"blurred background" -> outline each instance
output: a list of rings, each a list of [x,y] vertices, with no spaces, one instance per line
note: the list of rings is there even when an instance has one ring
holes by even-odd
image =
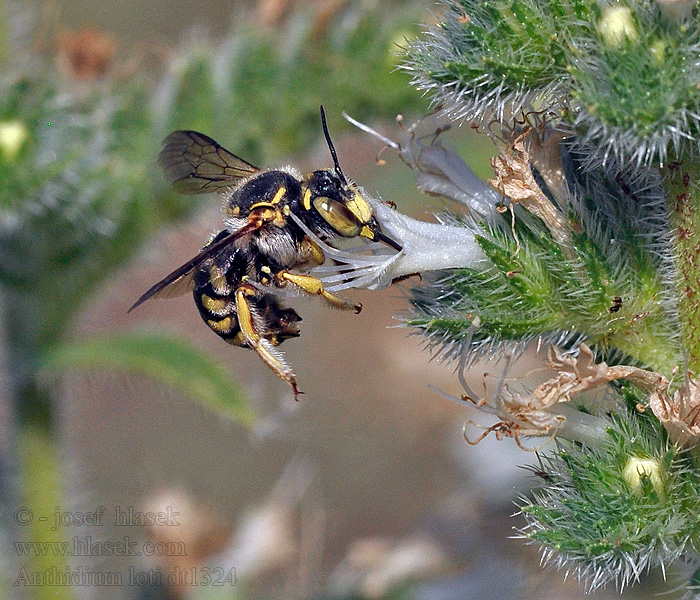
[[[147,288],[193,256],[221,225],[219,200],[211,196],[181,197],[167,190],[155,162],[161,138],[176,128],[200,129],[236,154],[260,166],[294,165],[304,172],[330,165],[317,110],[323,102],[343,170],[365,188],[415,218],[429,219],[445,205],[416,191],[411,170],[387,150],[377,162],[380,143],[350,126],[340,115],[343,110],[394,139],[403,135],[394,118],[403,113],[407,124],[429,112],[428,102],[409,86],[410,76],[398,70],[402,45],[436,17],[420,0],[271,0],[228,2],[63,0],[4,6],[2,56],[5,78],[0,116],[1,199],[0,279],[3,295],[3,539],[7,549],[0,564],[7,598],[191,599],[250,598],[348,599],[583,598],[584,590],[560,572],[540,569],[538,551],[511,536],[521,523],[512,501],[536,484],[537,476],[517,465],[537,465],[537,456],[490,437],[473,447],[463,442],[462,424],[474,415],[427,386],[458,398],[462,392],[452,365],[435,360],[393,317],[406,309],[410,280],[380,292],[352,291],[346,295],[365,306],[360,315],[341,313],[302,298],[292,304],[303,318],[302,336],[282,346],[305,394],[295,403],[289,389],[252,352],[226,345],[202,323],[190,296],[150,301],[129,315],[127,310]],[[485,179],[493,146],[465,127],[450,130],[445,140]],[[53,558],[17,542],[77,543],[83,555]],[[481,390],[485,372],[498,373],[498,365],[482,363],[470,371],[471,386]],[[540,363],[531,352],[512,374],[525,374]],[[650,578],[632,597],[655,593],[655,580]],[[76,585],[56,585],[60,574],[77,574]],[[29,523],[16,517],[20,507],[33,511]],[[137,555],[118,556],[121,541]],[[616,590],[606,590],[598,598],[620,598]]]

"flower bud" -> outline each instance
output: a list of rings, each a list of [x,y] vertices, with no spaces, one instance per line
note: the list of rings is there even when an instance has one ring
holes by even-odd
[[[635,42],[638,38],[638,33],[631,9],[623,6],[611,6],[604,10],[598,24],[598,30],[605,44],[612,48],[617,48],[627,41]]]
[[[19,121],[16,120],[0,122],[0,154],[6,161],[11,162],[16,158],[24,143],[27,137],[27,131],[25,125]]]
[[[656,459],[645,459],[637,457],[631,457],[628,461],[623,471],[623,477],[635,494],[641,494],[642,490],[642,478],[648,479],[659,496],[663,497],[665,495],[660,462]]]

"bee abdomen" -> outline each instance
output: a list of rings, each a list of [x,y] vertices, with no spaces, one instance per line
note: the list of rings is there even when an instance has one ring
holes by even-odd
[[[232,292],[226,295],[217,294],[212,282],[208,280],[202,285],[195,287],[194,294],[194,299],[201,317],[210,329],[229,343],[234,343],[240,331]]]
[[[194,275],[194,285],[193,296],[201,317],[208,327],[227,342],[241,345],[240,329],[237,317],[234,298],[236,282],[242,278],[246,271],[247,261],[244,255],[233,246],[229,246],[200,265]],[[212,239],[208,246],[229,234],[228,230],[224,230]]]
[[[244,250],[231,245],[200,265],[194,274],[194,285],[193,296],[201,317],[208,327],[227,342],[235,345],[247,347],[252,343],[242,334],[236,302],[236,290],[243,285],[251,287],[249,283],[243,283],[255,278],[255,271],[272,276],[272,271],[255,265],[255,259]],[[246,309],[244,317],[249,320],[243,329],[252,330],[257,337],[267,340],[273,346],[277,346],[287,339],[299,336],[299,316],[293,309],[283,307],[273,295],[258,290],[245,297]],[[224,234],[215,237],[212,244]]]
[[[229,343],[235,343],[240,330],[236,314],[235,305],[232,298],[219,296],[212,293],[205,293],[200,290],[195,290],[194,295],[195,302],[199,310],[200,315],[209,328]]]
[[[227,316],[233,314],[235,310],[235,306],[229,298],[225,297],[212,297],[203,293],[199,298],[202,308],[206,310],[213,317]]]

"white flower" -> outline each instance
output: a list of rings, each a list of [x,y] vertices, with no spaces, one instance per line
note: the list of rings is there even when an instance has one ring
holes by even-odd
[[[396,241],[403,249],[398,253],[381,244],[371,243],[356,248],[344,249],[335,248],[323,242],[298,219],[291,215],[297,223],[323,250],[327,257],[332,259],[338,264],[314,269],[314,273],[321,278],[329,291],[337,291],[353,287],[376,290],[389,286],[395,279],[414,274],[445,269],[485,267],[488,262],[474,236],[482,231],[475,222],[458,226],[445,223],[430,223],[410,218],[380,201],[372,198],[361,189],[363,195],[370,205],[383,233]],[[415,125],[403,129],[406,135],[402,144],[397,143],[344,115],[354,124],[378,138],[398,152],[403,161],[416,171],[418,187],[426,193],[443,196],[463,205],[474,219],[490,220],[496,213],[496,206],[502,196],[478,178],[456,153],[443,147],[436,138],[445,128],[439,128],[430,136],[431,144],[425,145],[422,138],[415,138]]]
[[[431,133],[417,137],[415,132],[422,121],[417,121],[408,127],[404,127],[402,115],[397,116],[397,123],[402,130],[403,140],[399,143],[384,136],[368,126],[355,120],[345,113],[342,115],[351,123],[384,143],[388,147],[396,151],[403,162],[416,172],[416,184],[419,190],[429,195],[445,197],[463,205],[472,216],[489,221],[496,213],[496,207],[503,197],[486,183],[480,180],[458,154],[442,146],[438,137],[451,127],[447,125],[440,125]],[[424,140],[430,140],[427,145]]]
[[[413,219],[365,195],[365,199],[370,203],[383,232],[403,246],[400,252],[390,250],[377,243],[372,243],[346,250],[332,247],[322,241],[299,220],[294,219],[322,249],[327,257],[341,264],[316,268],[313,272],[319,275],[329,291],[337,291],[348,288],[364,288],[374,290],[389,286],[395,279],[418,273],[442,269],[474,267],[487,260],[475,239],[476,229],[439,223],[430,223]]]

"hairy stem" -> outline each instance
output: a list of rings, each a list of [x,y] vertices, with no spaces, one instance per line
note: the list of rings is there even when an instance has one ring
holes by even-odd
[[[669,163],[665,170],[664,182],[670,207],[675,263],[678,274],[677,290],[679,315],[682,345],[687,357],[687,368],[695,374],[700,373],[700,190],[697,183],[700,176],[700,164],[692,159],[681,162]]]

